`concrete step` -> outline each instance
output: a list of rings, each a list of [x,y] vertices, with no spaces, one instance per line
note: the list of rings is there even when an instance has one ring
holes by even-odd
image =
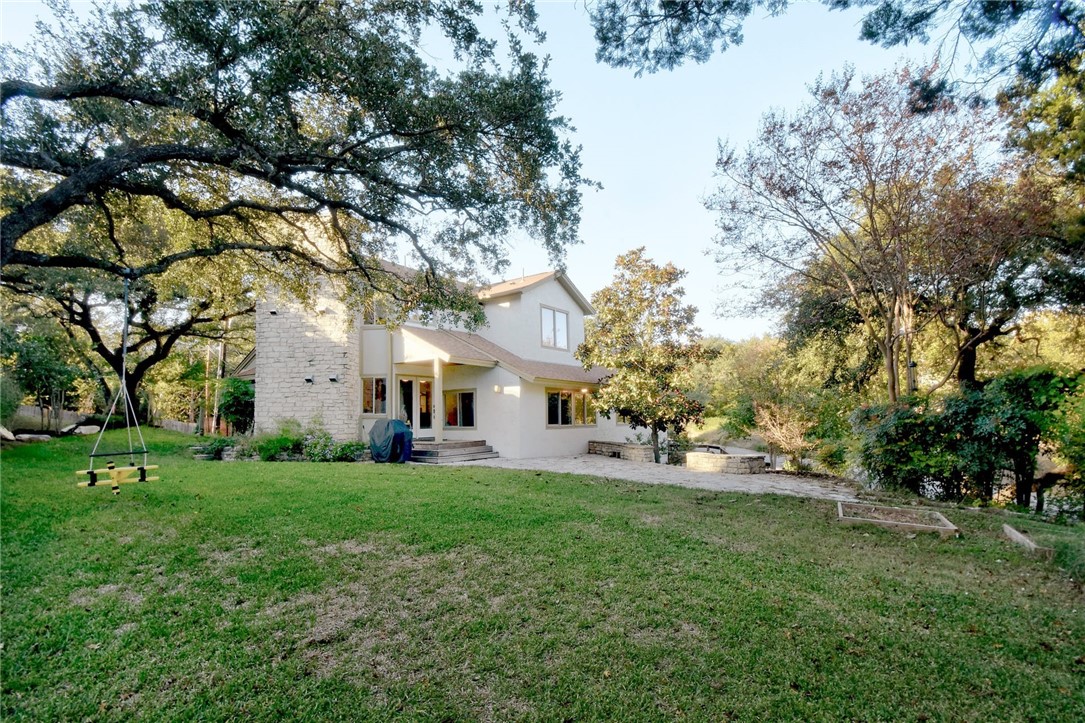
[[[446,458],[459,456],[464,454],[487,453],[494,451],[491,445],[477,445],[475,446],[452,449],[424,450],[412,449],[412,457],[427,458]]]
[[[485,440],[462,440],[437,442],[430,440],[417,440],[413,442],[413,449],[426,451],[435,450],[460,449],[486,445]]]
[[[418,455],[412,454],[412,461],[417,463],[432,464],[445,464],[485,459],[499,458],[499,454],[492,451],[476,451],[472,449],[467,449],[458,454],[437,456],[435,455]],[[477,449],[484,450],[489,450],[492,448],[486,447]]]

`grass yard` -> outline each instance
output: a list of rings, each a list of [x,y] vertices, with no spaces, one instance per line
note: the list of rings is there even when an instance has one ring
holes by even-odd
[[[73,486],[92,441],[71,439],[4,449],[2,463],[2,718],[6,720],[677,720],[1085,720],[1085,596],[1058,565],[1029,558],[999,536],[1001,515],[947,511],[964,534],[957,540],[835,524],[835,506],[819,501],[643,486],[604,479],[487,469],[345,464],[195,462],[186,457],[191,438],[153,430],[149,436],[162,481],[123,487],[121,495]],[[1029,522],[1029,533],[1083,534]]]

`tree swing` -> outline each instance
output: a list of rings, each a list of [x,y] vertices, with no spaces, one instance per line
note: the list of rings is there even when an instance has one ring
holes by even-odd
[[[89,475],[89,479],[78,483],[77,487],[94,487],[108,478],[114,495],[119,494],[121,484],[155,481],[157,476],[147,477],[147,470],[158,470],[158,465],[147,465],[148,451],[140,428],[133,401],[128,391],[126,379],[129,323],[130,319],[128,303],[131,269],[126,269],[124,275],[124,290],[123,297],[124,315],[122,337],[122,360],[119,389],[113,400],[89,457],[89,469],[76,471],[76,476]],[[110,420],[122,398],[128,443],[127,451],[98,452]],[[130,466],[118,467],[112,458],[127,456]],[[95,469],[96,458],[109,458],[106,467]],[[132,430],[134,426],[140,449],[134,448]],[[136,465],[136,455],[143,455],[143,465]]]

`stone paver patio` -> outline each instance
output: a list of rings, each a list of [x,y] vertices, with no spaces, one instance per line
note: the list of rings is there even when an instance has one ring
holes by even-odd
[[[852,488],[826,480],[806,478],[777,473],[743,475],[696,471],[669,465],[634,462],[597,455],[584,454],[568,457],[513,459],[501,458],[463,462],[458,464],[510,469],[533,470],[579,474],[651,484],[662,484],[724,492],[738,492],[760,494],[777,494],[851,502],[858,500]]]

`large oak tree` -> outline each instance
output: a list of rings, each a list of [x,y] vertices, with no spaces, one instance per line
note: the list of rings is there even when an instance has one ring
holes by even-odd
[[[449,305],[451,298],[428,292],[451,275],[470,278],[481,268],[502,266],[504,236],[516,225],[533,233],[559,261],[564,245],[576,241],[581,189],[578,149],[570,146],[542,60],[525,50],[516,33],[535,33],[531,6],[510,2],[507,42],[502,45],[480,34],[477,4],[458,0],[403,0],[365,3],[269,0],[154,0],[136,5],[100,5],[87,20],[63,11],[26,52],[5,48],[0,89],[4,125],[0,254],[4,279],[18,281],[32,268],[90,269],[134,279],[158,274],[181,262],[235,251],[300,262],[326,273],[351,275],[350,290],[366,294],[374,289],[403,296],[411,304]],[[107,232],[112,218],[123,216],[134,199],[150,215],[179,214],[190,222],[185,237],[157,245],[124,246]],[[409,275],[380,261],[410,252],[421,272]],[[67,233],[78,214],[99,230],[90,240]]]

